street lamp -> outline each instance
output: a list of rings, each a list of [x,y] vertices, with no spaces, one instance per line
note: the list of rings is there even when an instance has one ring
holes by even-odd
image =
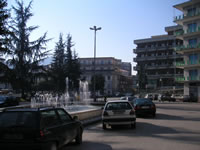
[[[96,32],[99,30],[101,30],[101,27],[98,27],[98,29],[95,25],[94,27],[90,27],[90,30],[94,30],[94,65],[93,63],[94,67],[93,75],[94,79],[93,77],[94,83],[93,82],[94,86],[93,84],[94,95],[94,101],[96,101],[96,75],[95,77],[96,71],[95,72],[96,68]]]

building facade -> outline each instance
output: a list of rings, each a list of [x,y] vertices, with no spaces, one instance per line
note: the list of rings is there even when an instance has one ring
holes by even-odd
[[[120,93],[125,93],[131,91],[132,89],[132,79],[130,75],[131,73],[131,63],[122,62],[120,59],[116,59],[112,57],[98,57],[96,58],[95,59],[95,74],[101,75],[104,77],[105,81],[104,93],[107,95],[116,95]],[[90,85],[92,77],[94,74],[94,58],[79,58],[82,74],[82,78],[89,82]]]
[[[138,80],[140,78],[138,77],[140,73],[141,72],[145,73],[147,79],[146,84],[146,89],[150,89],[153,91],[159,92],[158,91],[162,92],[166,91],[170,91],[174,92],[174,91],[183,89],[183,86],[180,84],[175,82],[175,77],[182,77],[183,75],[183,70],[180,68],[176,68],[175,63],[177,61],[181,61],[183,60],[183,56],[181,54],[177,54],[174,50],[174,45],[176,45],[180,43],[182,43],[182,41],[175,38],[174,33],[174,32],[182,29],[182,27],[180,26],[173,26],[169,27],[166,27],[165,30],[168,33],[165,35],[153,36],[150,38],[144,39],[134,40],[134,44],[138,45],[137,46],[136,49],[133,49],[133,53],[135,53],[137,57],[132,60],[138,64],[133,69],[137,71],[137,76]]]
[[[182,16],[176,16],[173,21],[182,26],[183,30],[176,32],[176,38],[179,39],[183,40],[183,44],[181,44],[175,48],[176,52],[180,54],[184,55],[184,60],[179,62],[176,64],[178,68],[180,68],[184,69],[184,76],[181,78],[177,78],[177,81],[180,82],[184,83],[184,95],[189,95],[193,97],[197,100],[200,101],[200,1],[198,0],[190,0],[190,1],[176,5],[174,7],[182,12]]]

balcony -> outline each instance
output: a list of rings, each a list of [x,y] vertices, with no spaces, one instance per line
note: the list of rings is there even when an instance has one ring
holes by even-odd
[[[176,67],[179,68],[186,68],[184,69],[189,68],[193,68],[200,67],[200,58],[199,60],[193,61],[188,60],[187,62],[184,61],[180,62],[176,62]]]
[[[178,53],[182,54],[187,53],[192,53],[200,50],[200,43],[199,43],[195,45],[189,45],[185,46],[185,45],[175,47],[175,51]]]
[[[174,18],[174,22],[177,22],[175,23],[180,24],[182,22],[191,21],[197,19],[195,18],[199,18],[200,14],[200,11],[196,11],[195,13],[189,13],[186,15],[181,15],[177,16]]]
[[[200,33],[200,26],[197,27],[193,29],[189,29],[186,31],[181,30],[183,31],[179,31],[175,32],[176,39],[177,38],[183,40],[183,38],[185,38],[193,36],[198,36]]]
[[[150,52],[161,50],[162,52],[162,50],[166,50],[173,49],[173,46],[171,45],[164,45],[162,46],[153,46],[149,47],[139,48],[133,49],[133,53],[136,53],[137,55],[137,53]]]
[[[176,82],[200,82],[200,76],[189,76],[185,77],[177,77],[175,78]]]

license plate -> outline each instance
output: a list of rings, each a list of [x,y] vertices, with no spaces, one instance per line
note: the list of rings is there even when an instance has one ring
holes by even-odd
[[[123,114],[126,112],[124,111],[114,111],[113,113],[116,115]]]
[[[23,139],[23,135],[19,134],[6,134],[4,137],[4,139]]]
[[[147,106],[142,106],[142,109],[149,109],[151,107]]]

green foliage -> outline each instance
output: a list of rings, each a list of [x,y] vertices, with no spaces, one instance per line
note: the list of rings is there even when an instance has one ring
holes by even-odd
[[[80,65],[78,61],[78,56],[75,50],[73,51],[72,52],[72,48],[74,45],[72,41],[72,36],[69,34],[68,33],[66,45],[67,49],[66,58],[66,73],[69,80],[69,90],[72,91],[76,90],[76,92],[79,88],[79,82],[81,73],[80,69]]]
[[[7,50],[8,52],[7,45],[9,41],[8,37],[10,34],[9,28],[8,25],[9,13],[7,9],[6,10],[7,5],[7,1],[5,0],[0,0],[0,57],[2,53],[3,55]]]
[[[66,71],[66,58],[65,51],[66,45],[64,41],[63,40],[63,36],[60,32],[59,40],[56,44],[54,53],[53,58],[51,72],[50,74],[53,80],[54,88],[55,91],[57,92],[61,92],[61,93],[65,91],[66,83],[65,85]]]
[[[95,75],[95,87],[96,91],[100,91],[101,94],[105,94],[104,93],[105,80],[104,76],[103,76],[99,74]],[[94,76],[92,76],[90,88],[91,91],[94,92]]]
[[[80,69],[80,65],[78,61],[78,57],[75,51],[76,50],[72,51],[72,47],[75,45],[72,42],[72,36],[69,34],[68,34],[66,43],[64,42],[62,33],[61,35],[60,33],[59,41],[56,44],[56,46],[53,58],[52,64],[51,75],[55,85],[55,91],[59,92],[63,92],[65,91],[66,83],[66,78],[68,78],[68,90],[72,91],[74,90],[78,90],[79,86],[79,81],[81,72]]]
[[[7,58],[6,62],[7,66],[5,67],[4,74],[4,79],[6,79],[6,81],[9,81],[14,89],[20,89],[22,93],[22,97],[26,92],[31,92],[32,87],[35,83],[35,79],[42,75],[43,66],[42,68],[41,63],[45,58],[46,60],[49,51],[47,51],[45,46],[49,39],[46,39],[47,34],[45,32],[45,34],[34,41],[30,41],[30,35],[34,30],[38,28],[37,26],[29,26],[28,28],[27,24],[29,20],[33,15],[31,11],[32,0],[27,7],[25,7],[23,1],[22,2],[16,1],[17,5],[17,7],[12,7],[15,13],[15,16],[12,22],[12,25],[11,30],[13,34],[11,34],[10,39],[9,48],[9,52],[6,53],[6,58]]]
[[[138,78],[139,82],[138,80],[139,84],[139,89],[145,89],[147,84],[147,77],[145,69],[143,65],[140,65],[140,68],[138,72]]]

